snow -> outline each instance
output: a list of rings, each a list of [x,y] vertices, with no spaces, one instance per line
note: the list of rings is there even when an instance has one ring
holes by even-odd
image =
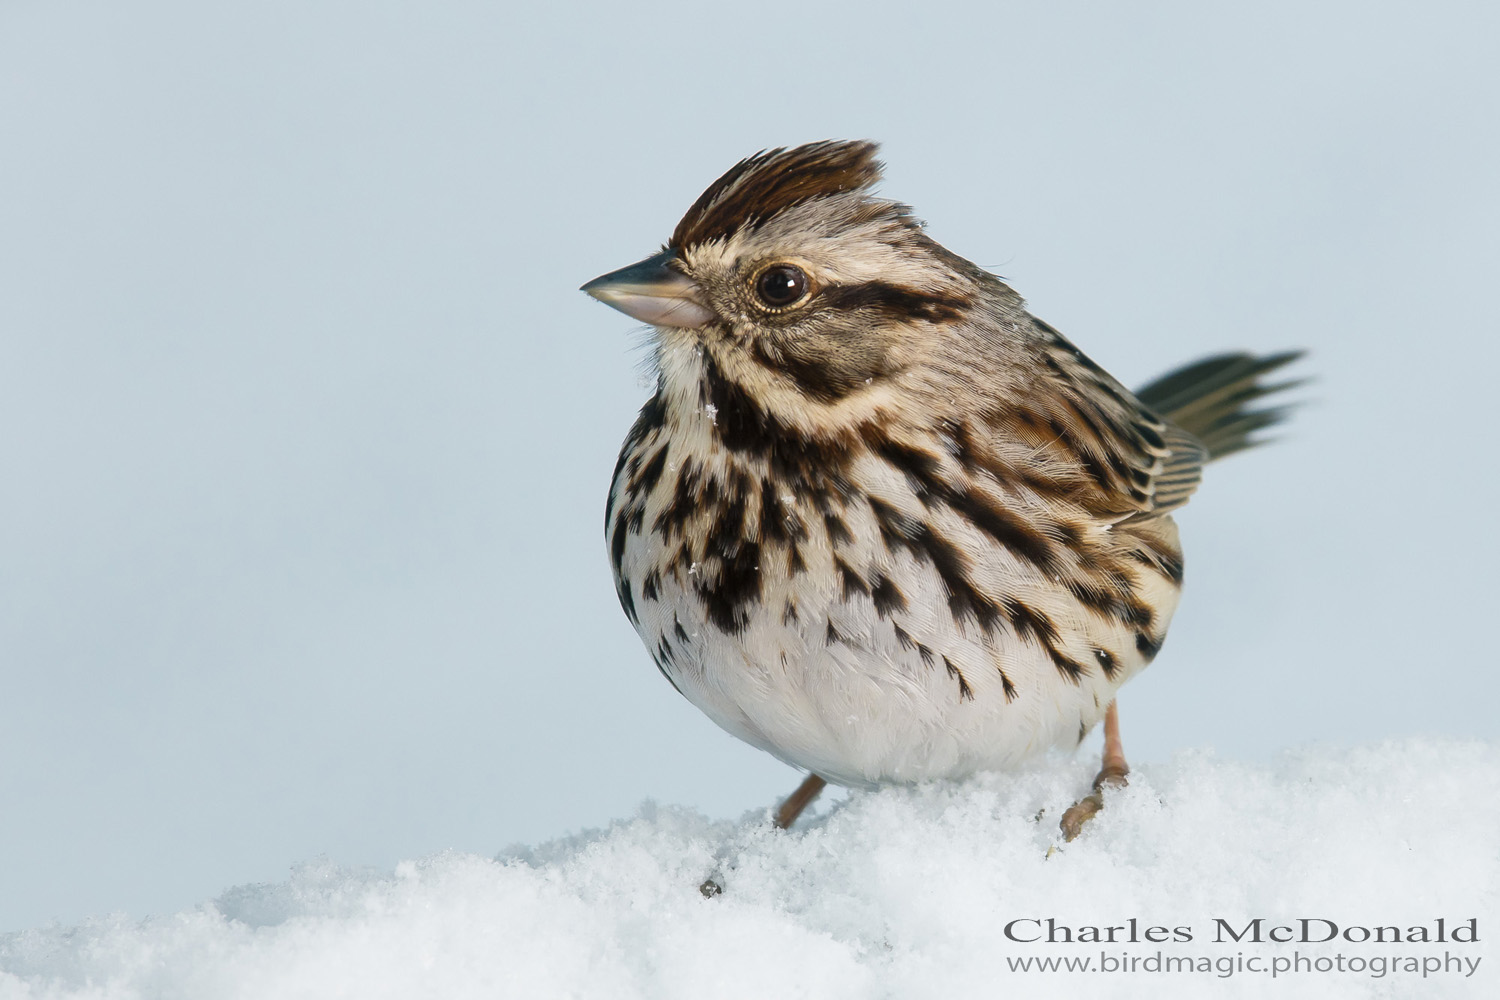
[[[1254,765],[1196,752],[1140,767],[1078,842],[1059,843],[1056,818],[1091,777],[1088,759],[1054,760],[1031,772],[850,795],[790,834],[768,830],[763,810],[729,822],[650,803],[612,826],[490,858],[452,853],[400,864],[394,872],[353,870],[323,861],[297,868],[283,884],[239,886],[187,912],[141,919],[116,915],[0,936],[0,998],[426,997],[751,998],[992,997],[1085,990],[1092,996],[1330,997],[1499,995],[1494,935],[1500,931],[1500,745],[1410,740],[1349,750],[1315,747]],[[1216,918],[1237,929],[1259,916],[1268,928],[1307,918],[1350,927],[1446,928],[1444,942],[1215,943]],[[1087,927],[1185,928],[1193,940],[1127,944],[1019,942],[1050,916],[1082,937]],[[1018,959],[1062,957],[1144,962],[1155,955],[1225,963],[1213,971],[1013,971]],[[1294,962],[1339,961],[1346,971],[1240,972],[1238,961]],[[711,874],[725,890],[708,898],[698,888]],[[1473,918],[1478,942],[1452,939]]]

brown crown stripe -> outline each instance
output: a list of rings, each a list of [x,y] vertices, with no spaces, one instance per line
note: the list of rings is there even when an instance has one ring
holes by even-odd
[[[737,163],[707,188],[679,222],[668,245],[674,249],[728,237],[743,228],[772,217],[805,201],[838,193],[868,189],[880,180],[882,166],[875,156],[878,146],[866,141],[826,141],[788,149],[778,148],[760,153]]]

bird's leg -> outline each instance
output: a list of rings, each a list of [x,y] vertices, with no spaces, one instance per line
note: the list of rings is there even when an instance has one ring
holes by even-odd
[[[1120,733],[1116,700],[1111,702],[1106,710],[1104,721],[1104,744],[1101,769],[1093,782],[1093,792],[1072,806],[1064,813],[1060,825],[1065,841],[1072,841],[1080,834],[1085,824],[1103,808],[1103,791],[1105,787],[1125,787],[1129,768],[1124,756]]]
[[[773,820],[775,828],[784,830],[790,827],[809,804],[813,802],[828,783],[816,774],[809,774],[793,793],[784,800],[774,814]],[[715,872],[699,886],[699,891],[706,897],[711,898],[724,892],[722,875]]]
[[[789,797],[778,808],[774,817],[774,825],[779,829],[787,829],[791,826],[806,807],[814,801],[826,785],[826,780],[815,774],[810,774]]]

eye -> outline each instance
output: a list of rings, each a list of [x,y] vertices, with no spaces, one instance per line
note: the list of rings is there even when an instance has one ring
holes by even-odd
[[[774,264],[761,271],[755,281],[755,291],[761,302],[770,308],[783,308],[791,305],[801,299],[806,294],[809,282],[806,273],[798,267],[788,264]]]

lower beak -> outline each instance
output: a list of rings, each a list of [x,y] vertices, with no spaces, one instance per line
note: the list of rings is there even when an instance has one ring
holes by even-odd
[[[703,326],[715,317],[715,313],[705,304],[701,288],[691,278],[667,266],[676,256],[675,251],[667,250],[640,262],[598,277],[582,286],[581,290],[633,318],[653,325],[689,329]]]

